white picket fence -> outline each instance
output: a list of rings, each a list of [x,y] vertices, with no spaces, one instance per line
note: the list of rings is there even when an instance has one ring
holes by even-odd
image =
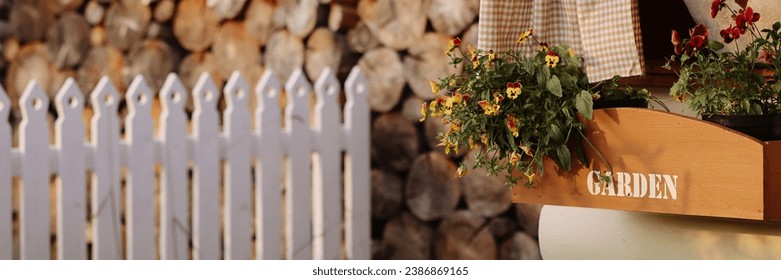
[[[184,109],[188,92],[175,73],[169,75],[158,95],[162,104],[158,133],[154,131],[151,108],[154,92],[141,77],[136,77],[125,94],[129,113],[124,120],[125,134],[121,140],[118,110],[119,93],[105,76],[90,95],[94,115],[91,119],[90,141],[85,141],[85,124],[82,119],[84,96],[73,80],[66,81],[54,100],[58,114],[55,126],[55,145],[49,145],[48,96],[35,81],[28,85],[19,101],[22,114],[18,135],[19,147],[12,147],[12,131],[8,122],[0,120],[0,259],[14,259],[14,243],[20,259],[49,259],[55,249],[57,259],[206,259],[359,259],[370,258],[369,159],[369,115],[366,80],[358,68],[353,68],[345,84],[346,101],[342,125],[339,101],[341,86],[333,73],[326,68],[312,88],[300,70],[296,71],[283,87],[287,97],[284,113],[278,105],[282,86],[268,69],[254,90],[257,101],[255,112],[250,112],[249,99],[252,90],[239,73],[232,74],[223,91],[227,105],[222,115],[222,130],[217,104],[220,92],[208,74],[203,74],[192,92],[195,108],[190,121]],[[12,176],[20,177],[18,233],[12,231]],[[7,120],[11,105],[5,91],[0,88],[0,119]],[[50,246],[50,207],[56,207],[56,246]],[[50,174],[57,175],[53,196],[56,203],[50,205]],[[309,103],[312,90],[317,100],[311,126]],[[155,164],[160,166],[159,182],[155,177]],[[156,181],[159,186],[159,197],[154,196]],[[192,134],[188,134],[188,121],[192,126]],[[88,178],[91,191],[87,193]]]

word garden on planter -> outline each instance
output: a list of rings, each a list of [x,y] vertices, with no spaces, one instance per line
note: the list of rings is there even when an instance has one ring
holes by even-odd
[[[369,186],[369,109],[366,101],[367,83],[357,66],[352,71],[345,84],[346,102],[342,116],[339,103],[340,84],[329,68],[323,71],[313,88],[317,100],[310,127],[310,86],[300,69],[285,83],[286,107],[282,111],[279,105],[283,89],[269,69],[265,72],[254,91],[238,72],[234,72],[224,88],[226,107],[222,115],[222,130],[218,110],[219,90],[207,73],[201,76],[192,93],[195,108],[190,121],[184,109],[188,92],[175,74],[169,74],[158,96],[162,106],[157,129],[152,114],[156,104],[154,93],[140,76],[135,79],[125,95],[129,113],[125,119],[123,138],[118,116],[119,93],[105,76],[90,94],[94,114],[88,127],[83,121],[84,97],[73,80],[66,81],[54,100],[58,115],[54,130],[55,144],[49,145],[48,96],[34,80],[28,85],[20,100],[23,119],[19,127],[19,147],[12,147],[11,126],[4,120],[0,124],[0,259],[49,259],[56,250],[56,259],[249,259],[253,257],[260,259],[368,259],[370,247]],[[20,177],[18,218],[14,219],[12,179]],[[7,120],[11,105],[4,91],[0,90],[0,119]],[[50,213],[56,213],[56,229],[50,229]],[[84,140],[87,126],[91,134],[90,141]],[[253,92],[258,102],[250,105],[250,96]],[[56,237],[54,247],[50,241],[50,230]],[[57,175],[57,180],[50,182],[50,174]],[[50,194],[56,202],[50,206]]]

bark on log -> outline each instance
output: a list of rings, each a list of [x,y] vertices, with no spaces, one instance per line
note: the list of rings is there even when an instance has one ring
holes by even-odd
[[[337,71],[340,65],[343,46],[342,42],[338,41],[335,35],[331,31],[326,28],[317,28],[309,37],[306,44],[307,49],[306,49],[304,69],[310,80],[316,80],[324,68],[329,67],[333,71]]]
[[[179,2],[173,23],[173,31],[174,35],[183,48],[193,52],[197,52],[205,50],[212,45],[215,36],[219,28],[219,20],[212,10],[207,8],[204,0],[184,0]]]
[[[504,212],[509,209],[512,204],[510,188],[504,184],[503,177],[492,176],[488,176],[485,169],[479,169],[471,170],[467,175],[463,177],[462,182],[464,189],[464,198],[468,208],[474,213],[486,217],[492,217]]]
[[[485,223],[485,219],[467,210],[460,210],[447,216],[438,227],[437,236],[435,247],[435,256],[437,259],[450,260],[483,260],[496,259],[496,243],[493,237],[490,233]]]
[[[49,27],[54,22],[55,17],[46,3],[48,0],[18,0],[13,3],[10,9],[9,21],[17,37],[21,43],[25,43],[31,41],[43,39]]]
[[[96,25],[102,22],[105,14],[105,7],[94,0],[87,3],[84,10],[84,16],[86,21],[91,25]]]
[[[411,212],[419,218],[425,221],[430,221],[445,217],[452,213],[455,209],[458,203],[462,193],[461,181],[455,176],[456,172],[456,165],[441,154],[434,152],[428,152],[417,157],[411,166],[407,179],[405,187],[405,193],[406,203]]]
[[[363,53],[380,47],[380,43],[366,24],[359,22],[356,26],[348,31],[347,36],[348,45],[352,50],[356,52]]]
[[[222,85],[226,78],[219,75],[217,71],[217,64],[216,60],[212,54],[207,52],[203,52],[199,53],[191,53],[180,62],[178,70],[179,75],[185,87],[191,91],[197,82],[201,74],[205,72],[209,74],[216,85]],[[187,111],[194,111],[194,104],[192,98],[187,99],[186,107]]]
[[[69,11],[73,11],[77,9],[82,5],[84,0],[50,0],[45,2],[49,10],[58,15],[65,12]]]
[[[283,1],[280,1],[285,15],[285,25],[288,31],[293,35],[300,38],[306,37],[316,26],[317,10],[319,4],[317,0],[287,0]]]
[[[255,40],[258,45],[264,46],[274,30],[274,17],[277,7],[275,3],[268,0],[253,0],[249,5],[244,17],[246,32],[249,36]]]
[[[368,102],[372,110],[383,113],[391,110],[399,101],[404,86],[403,69],[399,56],[396,52],[388,48],[382,48],[367,52],[360,60],[359,64],[366,75],[369,86]]]
[[[243,22],[233,21],[223,23],[215,39],[216,44],[213,45],[212,51],[217,62],[217,71],[220,76],[225,77],[229,77],[234,70],[242,70],[249,65],[258,64],[260,61],[260,52],[258,47],[250,40],[245,32],[245,28]]]
[[[372,160],[378,167],[398,172],[403,172],[409,169],[419,150],[419,143],[417,129],[407,121],[404,117],[397,113],[388,113],[379,116],[373,121],[371,135],[371,156]]]
[[[166,22],[171,19],[173,15],[176,8],[176,3],[172,0],[162,0],[157,2],[153,12],[153,16],[154,20],[161,23]]]
[[[439,140],[438,135],[447,131],[450,129],[450,125],[444,124],[441,118],[431,117],[427,117],[424,122],[424,137],[426,142],[431,149],[445,155],[445,148],[439,145],[441,141]],[[457,151],[451,151],[446,156],[452,159],[456,159],[461,157],[468,152],[468,147],[464,145],[459,147]]]
[[[60,69],[73,67],[79,64],[86,55],[89,49],[90,40],[89,25],[83,17],[73,12],[67,12],[61,16],[55,25],[49,30],[46,42],[56,67]]]
[[[232,19],[236,17],[242,9],[246,1],[247,0],[207,0],[207,6],[214,11],[215,15],[221,20],[228,19]]]
[[[401,111],[402,115],[411,123],[416,124],[420,123],[420,119],[422,118],[421,109],[422,104],[426,101],[422,99],[414,96],[410,96],[404,100]]]
[[[125,60],[120,50],[110,46],[92,48],[78,70],[77,81],[80,88],[87,92],[94,88],[94,87],[102,76],[107,75],[117,88],[124,88],[121,72],[125,64]]]
[[[542,259],[538,242],[536,240],[525,233],[521,232],[516,232],[512,237],[506,240],[501,244],[499,252],[499,259],[506,260],[540,260]]]
[[[402,209],[402,194],[403,182],[399,177],[391,173],[379,169],[371,170],[371,201],[372,217],[377,219],[384,220],[397,216]]]
[[[523,230],[526,233],[534,238],[538,238],[539,226],[539,221],[542,205],[528,204],[515,204],[515,213],[516,219],[519,225]]]
[[[90,44],[92,47],[105,46],[107,40],[107,36],[105,28],[101,25],[98,25],[91,28],[89,36],[90,36]]]
[[[431,92],[430,80],[435,80],[448,75],[456,73],[458,69],[448,64],[450,58],[443,53],[450,39],[449,36],[433,33],[427,33],[414,45],[409,48],[409,55],[404,58],[404,74],[405,78],[413,92],[418,96],[426,100],[434,99],[435,95]]]
[[[352,6],[336,4],[332,3],[330,6],[330,9],[328,17],[328,28],[334,32],[341,31],[345,31],[353,29],[360,21],[360,17],[357,11],[356,6]]]
[[[13,36],[14,31],[10,23],[6,21],[0,21],[0,40],[6,39],[7,38]]]
[[[122,50],[126,50],[135,44],[142,41],[146,33],[146,29],[151,19],[151,12],[149,7],[139,2],[126,3],[124,2],[116,2],[109,7],[106,13],[105,24],[106,22],[107,36],[108,44],[113,46]]]
[[[408,213],[404,212],[386,224],[383,234],[383,246],[387,251],[388,259],[397,260],[425,260],[431,258],[432,244],[432,240],[434,233],[433,229],[427,224]]]
[[[446,34],[450,36],[455,36],[459,34],[467,27],[473,23],[478,13],[479,4],[479,0],[427,0],[428,4],[427,15],[434,29],[438,32]]]
[[[142,74],[150,87],[157,89],[161,87],[168,73],[173,71],[176,60],[170,47],[165,42],[158,40],[146,40],[132,47],[128,55],[128,71],[124,71],[124,83],[129,84],[136,75]]]
[[[491,218],[488,225],[488,230],[496,240],[503,240],[511,236],[518,228],[517,223],[512,219],[505,217],[497,217],[495,218]]]
[[[267,42],[264,57],[264,64],[266,68],[272,70],[279,79],[283,81],[287,80],[294,70],[302,67],[304,62],[304,45],[301,39],[297,37],[285,30],[274,32]]]
[[[417,0],[362,0],[358,5],[358,12],[361,18],[384,46],[397,50],[402,50],[412,45],[424,34],[426,26],[425,7],[423,1]]]
[[[48,89],[53,81],[53,76],[54,66],[46,46],[39,42],[35,42],[23,46],[14,60],[12,60],[9,66],[5,82],[3,85],[6,89],[14,109],[19,110],[18,101],[25,88],[31,80],[35,80],[40,84],[43,89]],[[51,99],[55,93],[48,92]]]

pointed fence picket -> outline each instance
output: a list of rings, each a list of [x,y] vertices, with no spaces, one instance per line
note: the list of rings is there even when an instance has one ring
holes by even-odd
[[[312,86],[300,70],[295,71],[283,89],[271,71],[264,73],[254,91],[238,72],[233,73],[223,90],[219,90],[207,73],[202,75],[190,95],[176,74],[170,74],[157,96],[140,75],[133,80],[125,95],[128,113],[122,124],[117,114],[121,96],[107,78],[102,78],[90,95],[90,107],[95,112],[88,127],[82,119],[85,109],[85,97],[72,78],[66,81],[54,100],[57,116],[54,126],[54,144],[49,144],[48,96],[35,81],[30,83],[19,100],[23,118],[18,131],[19,147],[12,147],[12,131],[9,122],[0,121],[0,259],[50,259],[54,250],[56,259],[250,259],[368,259],[370,247],[369,208],[369,111],[366,99],[366,80],[356,66],[344,86],[347,101],[342,115],[338,97],[342,88],[332,71],[326,69]],[[12,107],[4,90],[0,86],[0,120],[7,120]],[[13,176],[19,178],[19,213],[13,214]],[[184,108],[187,98],[194,98],[195,110],[190,121]],[[157,99],[163,106],[158,120],[154,119],[153,104]],[[51,213],[55,213],[55,238],[50,238]],[[217,106],[222,92],[226,107],[221,116]],[[309,101],[313,96],[316,101],[311,125]],[[280,96],[286,96],[286,108],[279,107]],[[14,219],[18,219],[20,229],[14,233]]]

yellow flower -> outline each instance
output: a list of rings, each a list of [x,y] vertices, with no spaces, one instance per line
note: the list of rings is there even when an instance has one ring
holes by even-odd
[[[481,134],[480,137],[480,141],[485,145],[489,144],[488,143],[488,139],[489,140],[487,135],[485,134]]]
[[[468,174],[468,170],[462,167],[458,167],[456,173],[457,177],[462,177]]]
[[[453,132],[457,132],[461,130],[461,124],[457,122],[455,122],[451,124],[448,132],[447,133],[449,134]]]
[[[425,102],[421,104],[421,111],[420,111],[422,116],[419,121],[422,122],[426,119],[427,113],[427,106],[426,102]]]
[[[602,96],[598,93],[596,93],[592,95],[592,99],[595,100],[599,100],[601,97]]]
[[[521,142],[519,146],[525,154],[529,156],[533,156],[533,154],[531,150],[528,146],[525,145]]]
[[[430,80],[429,80],[433,95],[437,95],[440,90],[440,87],[438,83],[436,81]]]
[[[531,27],[529,30],[520,34],[516,42],[518,44],[525,43],[523,42],[527,41],[530,36],[532,36],[533,32],[533,30]]]
[[[480,64],[479,59],[477,56],[473,56],[475,57],[472,57],[471,61],[473,65],[474,68],[477,68],[479,65]]]
[[[506,124],[508,128],[514,137],[518,137],[519,133],[518,129],[519,119],[511,115],[508,115],[506,120]]]
[[[448,47],[445,53],[447,55],[449,55],[455,48],[460,46],[461,44],[461,39],[459,38],[454,38],[449,42]]]
[[[476,148],[476,144],[473,139],[473,138],[469,137],[471,138],[468,138],[468,147],[470,150]]]
[[[675,95],[675,100],[679,102],[684,102],[685,100],[685,95],[683,94],[678,94],[680,95]]]
[[[494,61],[496,57],[494,52],[493,50],[489,50],[488,53],[488,59],[489,63]]]
[[[506,93],[507,95],[510,99],[514,99],[518,97],[519,96],[521,92],[522,86],[519,82],[508,82],[507,85]]]
[[[470,45],[471,46],[467,46],[467,52],[470,57],[470,58],[474,59],[477,55],[476,49]]]
[[[479,101],[478,100],[478,105],[484,110],[484,114],[490,116],[497,115],[499,111],[499,107],[501,107],[497,104],[491,104],[487,101],[483,100]]]
[[[495,91],[493,94],[494,99],[495,103],[499,104],[500,103],[504,100],[504,96],[498,91]]]
[[[572,57],[575,57],[576,55],[576,54],[573,48],[568,48],[567,50],[569,55]]]
[[[547,43],[546,42],[542,42],[538,45],[540,45],[540,50],[545,52],[549,51],[549,47]]]
[[[525,172],[525,175],[528,177],[529,183],[533,183],[535,175],[535,173],[529,172]]]
[[[436,146],[440,147],[444,147],[445,150],[444,151],[445,154],[449,154],[452,150],[453,151],[456,153],[458,153],[458,147],[454,144],[444,139]]]
[[[509,161],[512,165],[513,164],[517,163],[520,159],[521,157],[521,155],[515,152],[512,152]]]
[[[548,66],[548,67],[552,68],[556,67],[560,60],[560,58],[558,54],[556,52],[552,51],[548,51],[545,58],[546,63]]]

